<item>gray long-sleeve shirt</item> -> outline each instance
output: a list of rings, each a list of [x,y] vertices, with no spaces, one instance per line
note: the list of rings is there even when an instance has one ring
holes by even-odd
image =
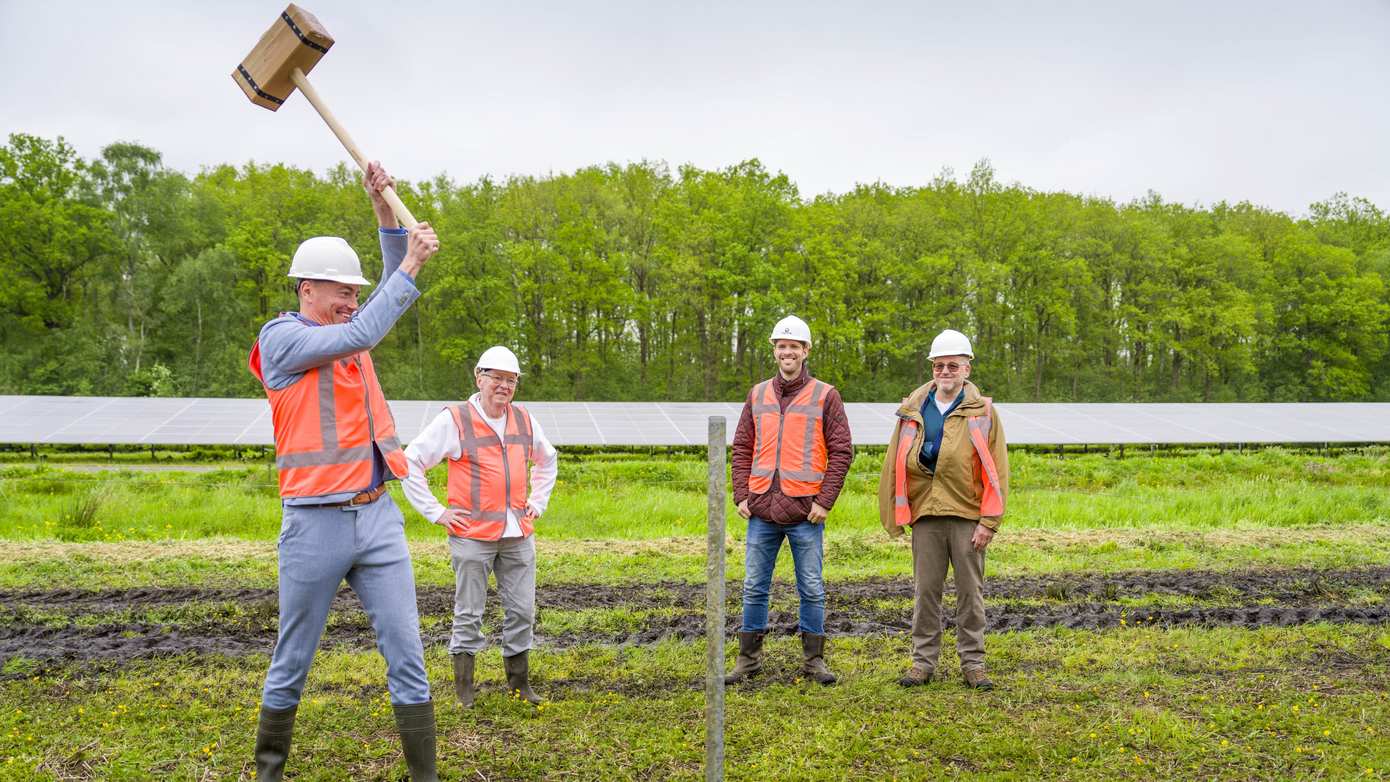
[[[293,312],[284,313],[262,326],[259,336],[262,381],[270,389],[282,389],[297,381],[309,370],[372,348],[382,340],[397,320],[420,295],[411,277],[398,270],[407,250],[406,230],[382,228],[380,232],[383,266],[382,281],[346,324],[319,324]],[[350,492],[313,497],[284,498],[285,505],[319,504],[346,501],[354,494]],[[372,486],[393,478],[379,449],[375,449]]]

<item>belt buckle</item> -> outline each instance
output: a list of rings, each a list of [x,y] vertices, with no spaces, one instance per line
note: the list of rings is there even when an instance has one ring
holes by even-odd
[[[384,485],[354,495],[347,503],[348,506],[353,507],[369,504],[382,495],[384,487]]]

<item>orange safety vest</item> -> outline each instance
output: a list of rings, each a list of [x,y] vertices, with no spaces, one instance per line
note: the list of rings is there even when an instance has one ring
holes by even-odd
[[[262,384],[271,406],[281,498],[316,497],[344,493],[356,493],[372,489],[373,447],[380,450],[395,478],[404,478],[408,471],[406,459],[397,436],[393,416],[378,382],[370,354],[366,351],[307,370],[287,387],[275,390],[264,385],[258,339],[249,356],[249,369]]]
[[[499,540],[505,531],[508,509],[516,511],[524,538],[533,533],[533,519],[527,511],[527,465],[532,459],[533,429],[528,412],[518,404],[509,405],[504,438],[499,438],[489,423],[474,410],[470,402],[449,408],[460,436],[460,457],[448,461],[447,500],[449,507],[466,511],[471,518],[462,537],[491,541]]]
[[[982,397],[986,407],[986,415],[967,417],[968,432],[985,479],[981,499],[980,513],[982,517],[995,517],[1003,515],[1004,507],[996,465],[988,446],[988,437],[992,427],[992,397]],[[898,526],[906,526],[912,523],[910,504],[907,495],[907,460],[912,452],[918,426],[916,421],[902,418],[895,470],[895,521]]]
[[[819,493],[829,461],[823,427],[824,405],[832,386],[812,378],[802,388],[783,412],[775,391],[773,378],[754,387],[751,396],[753,417],[756,435],[753,460],[749,481],[749,491],[754,494],[764,494],[771,490],[773,474],[778,474],[782,493],[789,497],[815,496]]]

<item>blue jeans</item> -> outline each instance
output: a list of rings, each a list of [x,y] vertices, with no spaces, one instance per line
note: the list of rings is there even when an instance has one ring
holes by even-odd
[[[822,576],[824,524],[806,522],[790,525],[771,523],[754,516],[749,519],[746,542],[742,632],[760,632],[766,629],[773,571],[783,538],[787,540],[792,553],[799,600],[799,629],[804,634],[823,634],[826,598]]]
[[[389,494],[370,504],[349,509],[285,505],[279,545],[279,634],[263,689],[263,706],[278,710],[297,705],[338,587],[345,578],[365,608],[377,637],[377,646],[387,663],[386,679],[393,705],[419,704],[431,700],[424,664],[413,571],[401,513]]]

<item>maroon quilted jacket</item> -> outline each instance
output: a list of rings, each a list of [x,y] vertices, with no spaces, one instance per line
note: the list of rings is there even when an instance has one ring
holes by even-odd
[[[832,508],[844,484],[853,456],[851,434],[842,399],[838,391],[833,388],[825,398],[823,425],[828,454],[826,474],[818,495],[814,497],[786,497],[781,490],[779,476],[774,474],[771,489],[763,495],[750,494],[748,487],[756,436],[750,395],[746,401],[734,436],[732,459],[732,480],[735,505],[748,498],[751,513],[764,520],[781,524],[794,524],[806,521],[813,501],[828,510]],[[797,393],[810,379],[809,373],[804,367],[801,376],[786,382],[779,373],[774,379],[774,388],[783,411]]]

